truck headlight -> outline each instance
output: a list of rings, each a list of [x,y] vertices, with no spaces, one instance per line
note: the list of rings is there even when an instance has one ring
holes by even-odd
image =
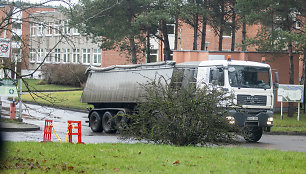
[[[267,123],[267,125],[273,125],[273,117],[269,117]]]
[[[229,124],[235,124],[235,118],[232,116],[227,116],[226,119],[228,120]]]

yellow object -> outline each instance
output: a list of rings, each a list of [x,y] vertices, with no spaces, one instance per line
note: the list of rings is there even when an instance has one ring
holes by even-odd
[[[74,133],[75,132],[74,128],[75,130],[74,125],[70,124],[69,125],[68,123],[68,127],[66,135],[66,143],[68,143],[68,140],[69,128],[70,125],[72,126],[72,132]]]
[[[57,134],[53,126],[54,135],[55,134],[59,142],[61,143],[61,140]]]

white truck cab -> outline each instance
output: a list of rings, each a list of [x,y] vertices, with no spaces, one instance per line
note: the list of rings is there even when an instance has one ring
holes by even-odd
[[[273,115],[274,97],[272,75],[270,65],[263,63],[248,61],[222,60],[214,60],[208,61],[182,63],[175,66],[178,68],[184,68],[189,67],[189,71],[193,75],[198,87],[207,84],[211,84],[219,86],[233,93],[234,95],[234,102],[238,107],[233,107],[229,112],[227,118],[231,124],[235,124],[245,128],[245,138],[247,141],[256,142],[261,138],[263,130],[271,131],[269,130],[273,125]],[[189,73],[184,73],[185,75]]]

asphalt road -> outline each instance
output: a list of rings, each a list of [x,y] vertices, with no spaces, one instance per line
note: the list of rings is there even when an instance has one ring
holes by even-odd
[[[63,142],[67,141],[66,140],[66,136],[68,124],[67,120],[82,121],[82,141],[85,143],[135,143],[135,141],[124,141],[120,139],[118,134],[93,133],[89,127],[88,128],[88,123],[84,122],[88,120],[86,112],[79,112],[60,109],[51,108],[42,106],[27,104],[27,108],[23,112],[23,120],[24,122],[40,126],[41,129],[38,131],[22,132],[4,132],[4,139],[7,141],[33,141],[38,142],[42,141],[43,137],[44,120],[49,119],[53,120],[53,125],[57,133]],[[258,148],[274,150],[306,152],[306,136],[280,135],[263,135],[259,142],[255,143],[246,143],[243,138],[239,138],[240,143],[237,145],[229,145],[232,146],[239,146],[253,148]],[[52,133],[51,140],[55,142],[59,140]],[[8,108],[9,104],[8,101],[3,101],[3,106]],[[73,137],[73,141],[77,143],[77,137]]]

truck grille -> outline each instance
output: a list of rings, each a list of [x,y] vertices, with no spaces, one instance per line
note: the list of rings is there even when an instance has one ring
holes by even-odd
[[[238,105],[257,105],[264,106],[266,105],[267,97],[268,96],[258,95],[253,96],[249,95],[237,95],[237,99]]]

